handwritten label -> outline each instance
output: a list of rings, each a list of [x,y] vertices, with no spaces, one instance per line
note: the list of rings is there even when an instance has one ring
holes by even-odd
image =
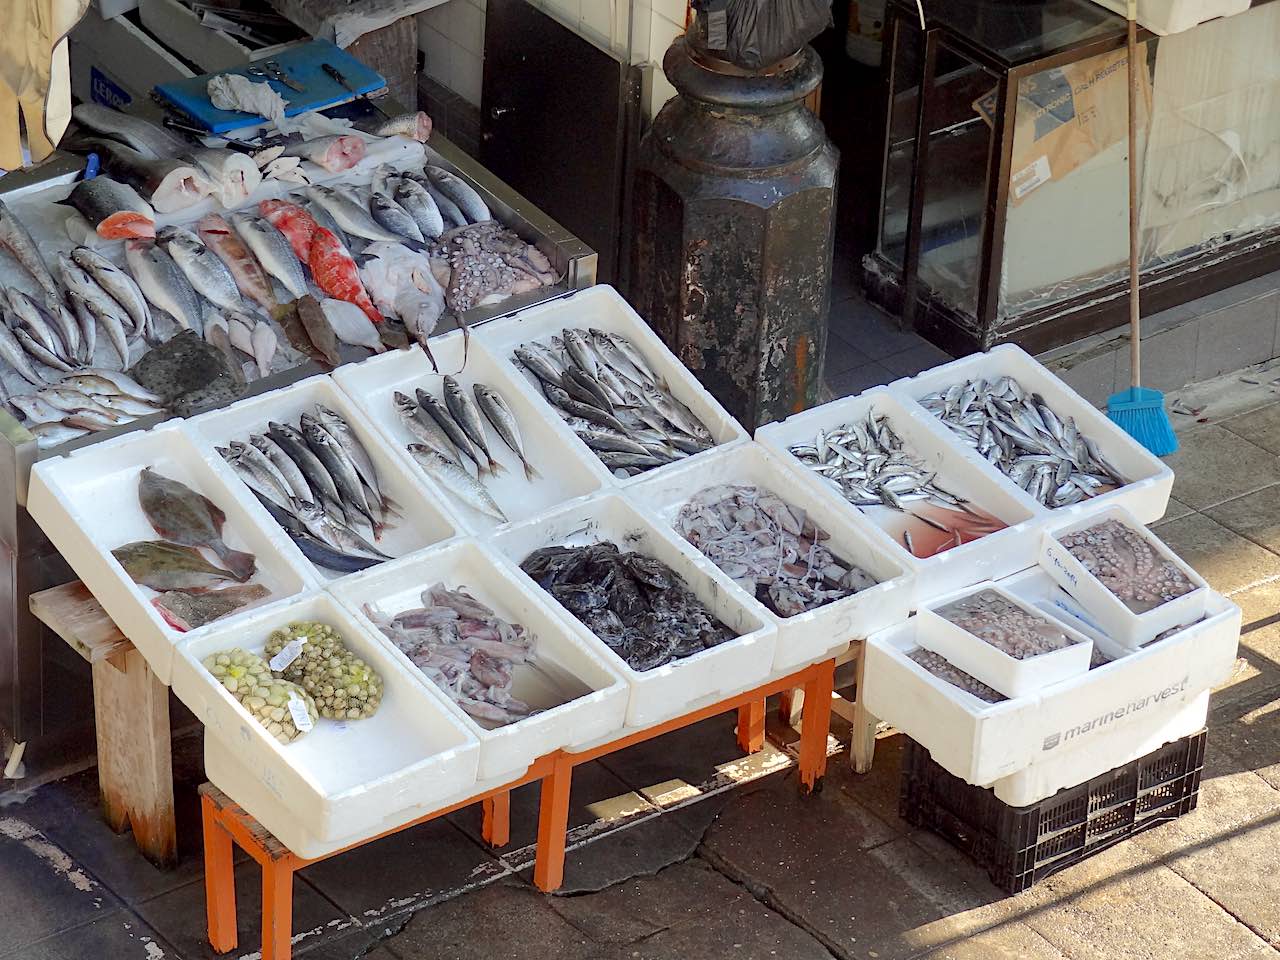
[[[274,672],[281,672],[288,668],[301,654],[306,637],[294,639],[284,646],[269,662],[270,669]]]
[[[315,726],[305,703],[296,693],[291,692],[288,707],[295,726],[302,734],[311,731]]]

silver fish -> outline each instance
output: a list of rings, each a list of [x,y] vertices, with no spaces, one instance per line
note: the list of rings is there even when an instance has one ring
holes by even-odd
[[[329,212],[345,233],[368,239],[401,242],[405,238],[386,229],[375,222],[368,210],[350,198],[329,187],[318,185],[308,188],[308,196],[317,204]]]
[[[334,480],[298,429],[288,425],[273,421],[268,423],[268,435],[288,457],[295,463],[318,498],[328,506],[337,508],[338,512],[345,514],[341,498]]]
[[[460,466],[444,457],[424,444],[414,443],[407,448],[414,459],[434,481],[465,504],[482,513],[505,523],[508,517],[481,483]]]
[[[51,404],[37,393],[35,394],[23,394],[11,396],[8,401],[12,406],[20,412],[25,420],[30,423],[37,423],[59,421],[64,417],[65,411]]]
[[[580,331],[572,329],[564,329],[561,334],[566,350],[573,361],[579,368],[593,379],[599,379],[599,365],[595,353]]]
[[[414,399],[401,392],[396,391],[393,398],[393,403],[397,412],[407,431],[419,441],[446,458],[461,465],[461,460],[449,438],[433,417]]]
[[[554,386],[559,386],[562,371],[554,367],[541,355],[523,346],[515,348],[514,355],[517,360],[534,374],[544,383]]]
[[[376,223],[399,236],[422,242],[424,237],[414,218],[399,204],[383,193],[375,191],[370,196],[369,206],[371,214]]]
[[[689,410],[655,384],[642,385],[644,399],[669,422],[678,429],[696,438],[708,441],[712,439],[710,432]]]
[[[293,500],[288,487],[263,454],[253,446],[234,440],[227,448],[217,448],[220,455],[252,486],[282,506],[286,506]]]
[[[361,481],[372,491],[380,505],[385,511],[387,499],[383,493],[377,469],[367,449],[360,440],[346,419],[337,412],[322,404],[316,403],[316,415],[322,425],[336,440],[353,463]]]
[[[11,308],[21,321],[21,325],[27,329],[34,340],[56,356],[62,356],[68,352],[65,345],[52,323],[47,311],[27,295],[16,288],[10,288],[7,292],[8,301]]]
[[[104,381],[112,385],[115,393],[151,403],[159,408],[164,404],[159,395],[149,391],[123,372],[96,368],[86,368],[76,378],[66,381],[84,392],[92,394],[103,391],[88,388],[96,384],[84,381]]]
[[[392,556],[381,551],[350,527],[333,519],[317,504],[295,504],[294,513],[304,525],[308,531],[344,551],[361,553],[384,560],[391,560]]]
[[[432,418],[447,436],[455,449],[468,458],[476,465],[478,474],[484,474],[487,467],[487,458],[483,459],[481,453],[472,442],[467,432],[458,424],[447,406],[419,387],[416,391],[416,398],[421,406]]]
[[[478,193],[466,182],[449,171],[439,166],[427,165],[423,170],[436,188],[453,202],[470,223],[477,223],[493,219],[489,209]]]
[[[265,220],[237,213],[232,219],[235,229],[266,272],[280,281],[294,298],[306,296],[309,290],[303,270],[288,241],[278,229]]]
[[[66,347],[66,359],[83,363],[92,361],[92,357],[85,357],[80,330],[76,320],[59,298],[48,298],[44,305],[45,313],[55,329],[61,342]]]
[[[367,519],[375,531],[380,530],[381,522],[368,504],[355,464],[336,439],[318,420],[309,414],[303,414],[300,420],[301,432],[308,445],[318,458],[333,481],[344,510],[349,507]]]
[[[250,444],[265,455],[285,483],[293,497],[302,502],[313,502],[314,495],[305,476],[297,464],[275,440],[267,435],[252,435],[250,439]]]
[[[532,482],[540,476],[527,459],[516,419],[502,396],[493,388],[477,382],[473,386],[474,395],[480,410],[489,421],[504,444],[515,453],[520,460],[527,480]]]
[[[169,226],[157,231],[157,243],[162,244],[190,282],[195,290],[215,305],[225,310],[239,310],[244,307],[237,284],[226,264],[193,233],[181,227]]]
[[[181,326],[202,333],[202,314],[198,296],[183,272],[166,252],[150,240],[132,239],[125,242],[126,260],[133,275],[144,295],[151,304],[166,312]]]
[[[68,291],[67,297],[80,330],[83,354],[87,362],[92,362],[96,349],[96,335],[97,323],[96,319],[83,297],[72,291]]]
[[[65,372],[72,372],[74,368],[44,344],[35,339],[27,329],[20,327],[13,332],[16,339],[27,354],[46,366]]]
[[[483,421],[478,407],[472,398],[453,376],[446,375],[443,379],[443,389],[446,405],[453,418],[465,432],[474,445],[482,452],[487,461],[490,473],[496,475],[506,470],[493,457],[488,447]]]
[[[88,247],[78,246],[71,251],[71,258],[74,263],[89,273],[102,289],[106,291],[125,311],[131,319],[134,334],[140,334],[151,314],[146,300],[134,279],[109,260]]]
[[[33,424],[28,429],[36,437],[38,445],[43,448],[53,447],[84,436],[91,432],[89,429],[65,423],[61,421]]]
[[[0,201],[0,244],[9,250],[22,267],[34,278],[46,294],[55,297],[61,296],[59,290],[32,237],[25,227],[2,201]]]
[[[414,220],[424,238],[437,238],[444,232],[444,223],[442,215],[431,196],[421,184],[409,178],[401,178],[396,182],[391,198],[402,207]]]

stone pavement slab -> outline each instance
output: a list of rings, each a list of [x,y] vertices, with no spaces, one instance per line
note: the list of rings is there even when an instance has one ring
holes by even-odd
[[[1254,695],[1212,706],[1210,717],[1210,743],[1234,760],[1236,769],[1254,771],[1273,787],[1280,789],[1280,700],[1273,689],[1261,690]]]
[[[1233,417],[1219,421],[1219,426],[1245,439],[1275,455],[1280,456],[1280,404],[1273,404]]]
[[[1158,534],[1169,547],[1196,570],[1217,591],[1228,594],[1280,575],[1280,557],[1234,532],[1204,514],[1196,513],[1160,526]]]
[[[1152,525],[1154,527],[1173,520],[1179,519],[1193,512],[1191,508],[1177,500],[1176,498],[1170,497],[1165,513],[1161,518]]]
[[[1173,496],[1193,509],[1200,510],[1280,482],[1280,462],[1270,453],[1217,424],[1197,425],[1179,433],[1179,450],[1165,460],[1175,473]]]
[[[118,960],[166,960],[174,955],[172,947],[151,928],[127,912],[116,912],[34,943],[26,945],[14,953],[0,955],[7,960]]]
[[[919,955],[915,960],[1070,960],[1066,956],[1025,923],[1005,921],[983,930],[972,932],[956,942],[943,945]]]
[[[1243,537],[1273,552],[1280,551],[1280,485],[1272,485],[1250,494],[1221,503],[1204,511],[1207,516]]]

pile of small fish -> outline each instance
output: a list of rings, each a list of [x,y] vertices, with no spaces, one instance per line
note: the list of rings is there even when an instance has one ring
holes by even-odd
[[[1043,505],[1052,508],[1067,506],[1124,485],[1122,474],[1108,463],[1095,442],[1082,434],[1071,416],[1061,420],[1039,394],[1026,391],[1015,378],[1004,376],[991,381],[981,378],[955,384],[944,392],[928,395],[919,402],[942,421],[964,442]]]
[[[11,396],[8,403],[21,414],[26,426],[41,447],[55,446],[86,435],[126,424],[140,418],[162,412],[164,408],[159,397],[120,372],[93,368],[85,368],[30,393]]]
[[[217,451],[244,481],[275,520],[311,562],[332,572],[347,573],[367,568],[392,557],[375,547],[392,517],[400,517],[395,503],[384,491],[374,462],[348,422],[337,412],[322,404],[316,404],[314,414],[303,413],[298,427],[271,421],[265,434],[251,435],[248,443],[234,441]]]
[[[909,528],[902,533],[904,545],[917,557],[927,557],[1004,528],[1005,524],[934,482],[936,474],[907,449],[886,418],[871,413],[864,421],[845,424],[828,431],[819,431],[813,442],[794,444],[789,448],[792,455],[838,490],[845,500],[861,508],[881,506],[904,513],[944,536],[936,543],[916,543]]]
[[[1194,590],[1196,586],[1173,561],[1161,555],[1143,532],[1132,528],[1116,519],[1109,519],[1069,534],[1058,536],[1059,541],[1082,565],[1135,614],[1141,614]]]
[[[990,704],[1004,702],[1007,697],[971,675],[952,664],[941,655],[923,648],[915,648],[907,654],[909,658],[931,674]]]
[[[579,547],[550,546],[533,551],[521,564],[520,568],[639,673],[735,639],[736,633],[725,625],[692,593],[683,579],[663,562],[636,552],[623,552],[610,541]]]
[[[1055,651],[1072,645],[1076,641],[1066,635],[1061,628],[992,590],[981,590],[934,609],[935,613],[1014,658],[1020,660]]]
[[[517,422],[508,404],[497,390],[480,382],[473,383],[474,400],[454,377],[443,376],[443,402],[419,387],[412,398],[398,390],[394,395],[395,409],[406,429],[418,441],[407,445],[409,453],[428,475],[453,496],[472,509],[505,523],[508,518],[483,483],[485,476],[496,476],[505,470],[492,455],[484,424],[486,419],[503,444],[511,450],[521,462],[526,480],[531,482],[540,476],[527,458]]]
[[[256,558],[250,553],[230,549],[221,537],[226,513],[205,497],[179,481],[164,476],[148,467],[140,472],[138,487],[139,503],[147,519],[162,540],[131,542],[111,551],[133,581],[159,593],[151,602],[169,625],[180,632],[195,629],[269,596],[269,590],[262,584],[246,583],[256,572]],[[200,552],[209,549],[223,565],[213,564]],[[225,583],[235,584],[215,589]]]
[[[712,434],[693,412],[671,394],[664,380],[654,373],[636,347],[625,337],[593,329],[563,329],[561,336],[551,338],[550,348],[532,340],[515,349],[513,357],[575,433],[617,476],[630,476],[713,447]]]
[[[422,606],[388,616],[366,602],[364,611],[371,621],[428,677],[469,715],[490,729],[518,721],[537,711],[511,695],[514,668],[522,664],[532,666],[535,659],[534,641],[521,625],[507,622],[461,588],[452,591],[439,582],[421,593]]]
[[[791,617],[874,586],[876,582],[865,570],[840,562],[823,543],[829,536],[801,510],[770,491],[754,486],[724,484],[706,488],[682,506],[674,522],[677,531],[747,591],[781,617]]]

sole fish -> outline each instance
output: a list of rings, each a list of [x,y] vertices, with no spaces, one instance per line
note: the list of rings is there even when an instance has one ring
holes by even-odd
[[[133,276],[147,300],[154,306],[166,312],[181,326],[202,333],[202,316],[199,298],[185,275],[170,255],[153,241],[142,239],[125,240],[126,261]]]
[[[2,201],[0,201],[0,244],[9,250],[22,267],[32,276],[46,293],[55,297],[60,296],[60,292],[32,237],[25,227]]]
[[[79,212],[102,238],[112,240],[142,237],[155,237],[155,211],[132,187],[105,176],[98,176],[77,183],[67,198],[57,203],[72,207]]]
[[[224,566],[243,584],[256,572],[256,559],[251,553],[233,550],[222,539],[222,529],[226,519],[225,513],[210,500],[181,482],[166,477],[147,466],[140,472],[138,490],[139,503],[149,522],[160,536],[176,544],[210,549],[220,558]]]
[[[197,222],[197,231],[202,241],[226,266],[241,294],[261,307],[270,314],[278,305],[269,279],[258,262],[224,217],[216,214],[208,214]]]
[[[336,335],[319,303],[312,296],[308,295],[298,299],[295,304],[299,320],[309,340],[331,366],[337,366],[342,362]]]
[[[434,481],[465,504],[483,514],[505,523],[508,519],[501,508],[481,483],[463,468],[424,444],[414,443],[406,447],[414,459]]]

